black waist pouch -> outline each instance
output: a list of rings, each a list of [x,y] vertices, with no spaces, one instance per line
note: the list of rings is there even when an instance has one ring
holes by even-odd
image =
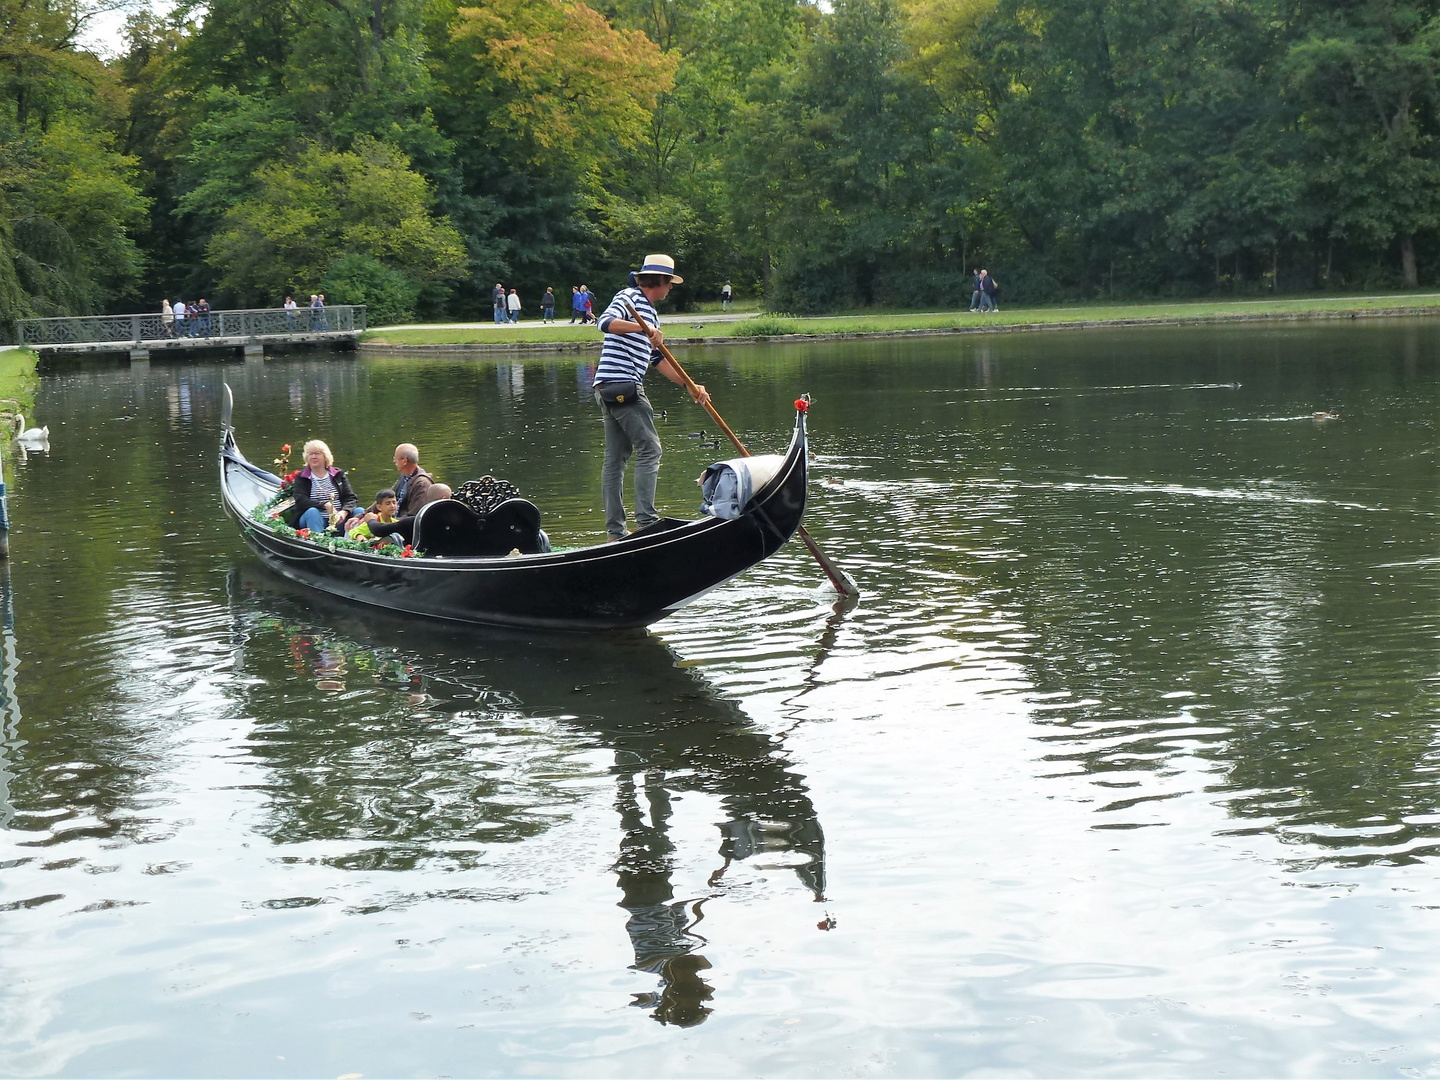
[[[637,400],[639,395],[639,385],[633,382],[607,382],[601,384],[596,388],[603,402],[608,405],[615,406],[621,406],[630,404]]]

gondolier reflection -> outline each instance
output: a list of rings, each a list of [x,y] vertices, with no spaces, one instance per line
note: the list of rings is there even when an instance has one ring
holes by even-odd
[[[655,306],[666,298],[672,286],[684,280],[675,273],[674,259],[664,254],[651,254],[631,276],[632,285],[618,292],[597,322],[604,336],[601,355],[593,384],[595,398],[604,419],[605,449],[601,486],[608,539],[617,541],[626,535],[626,514],[623,497],[624,469],[633,452],[636,458],[633,478],[636,528],[640,530],[660,519],[655,507],[655,492],[662,447],[655,427],[653,410],[643,388],[644,377],[652,365],[676,385],[685,385],[682,377],[658,352],[663,339]],[[704,386],[696,385],[693,397],[698,405],[711,400]],[[642,321],[638,323],[629,318],[632,306]]]

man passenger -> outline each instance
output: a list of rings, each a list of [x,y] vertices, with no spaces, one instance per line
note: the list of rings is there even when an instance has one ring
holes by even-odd
[[[434,482],[433,477],[419,465],[419,452],[415,445],[409,443],[397,445],[393,459],[399,474],[398,481],[388,489],[394,492],[398,506],[398,513],[394,521],[386,525],[387,533],[400,535],[407,543],[413,542],[414,520],[420,509],[429,499],[430,490]],[[378,502],[366,509],[365,515],[379,514]]]

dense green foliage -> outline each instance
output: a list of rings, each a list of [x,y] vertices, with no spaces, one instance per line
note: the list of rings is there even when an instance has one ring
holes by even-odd
[[[530,313],[544,288],[589,282],[605,295],[646,250],[672,251],[687,275],[673,299],[682,308],[728,281],[777,310],[806,312],[867,303],[950,308],[968,299],[970,268],[986,264],[1012,300],[1166,296],[1419,286],[1440,279],[1440,12],[1413,0],[916,0],[602,0],[216,0],[131,18],[120,52],[104,61],[76,47],[92,0],[0,0],[0,324],[20,315],[154,307],[161,297],[209,298],[213,305],[276,305],[288,293],[371,305],[373,323],[416,316],[485,316],[493,283],[517,286]]]

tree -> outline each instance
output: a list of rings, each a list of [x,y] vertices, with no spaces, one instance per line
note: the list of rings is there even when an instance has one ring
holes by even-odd
[[[464,274],[464,242],[447,218],[431,216],[429,187],[399,150],[375,140],[361,139],[352,151],[336,152],[311,143],[294,163],[272,163],[259,169],[256,193],[237,202],[225,215],[222,226],[207,247],[207,258],[219,270],[221,286],[242,303],[266,306],[288,291],[306,291],[306,283],[317,283],[339,258],[366,255],[418,285],[458,278]]]
[[[114,76],[93,56],[75,49],[74,38],[94,9],[77,4],[37,4],[16,0],[0,0],[0,323],[28,315],[87,313],[102,309],[132,291],[144,259],[130,235],[143,218],[147,203],[138,190],[134,159],[118,152],[116,137],[124,122],[126,101]]]
[[[1436,109],[1440,67],[1440,19],[1432,5],[1410,2],[1363,3],[1346,1],[1304,4],[1305,33],[1290,45],[1283,64],[1287,89],[1301,110],[1308,169],[1332,211],[1331,228],[1336,235],[1379,246],[1397,243],[1403,282],[1412,288],[1418,284],[1415,234],[1434,230],[1440,222],[1440,166],[1435,157]]]
[[[929,241],[928,211],[934,200],[938,147],[933,99],[902,64],[907,54],[900,10],[889,0],[840,0],[799,55],[794,69],[771,82],[772,100],[756,102],[743,113],[742,149],[735,156],[751,170],[751,186],[759,188],[757,204],[746,212],[742,226],[764,245],[764,256],[771,268],[772,304],[797,310],[899,299],[914,281],[914,244]]]
[[[490,122],[526,147],[535,159],[559,162],[574,175],[592,174],[617,144],[632,145],[642,140],[658,94],[672,87],[677,58],[663,53],[643,33],[613,29],[601,14],[579,0],[495,0],[481,7],[460,7],[451,30],[452,41],[478,61],[477,81],[501,107],[491,110]]]
[[[438,88],[434,113],[440,129],[455,145],[454,171],[438,184],[443,203],[466,238],[473,282],[513,281],[533,291],[558,282],[598,279],[604,262],[599,208],[611,198],[605,184],[614,162],[642,136],[657,94],[669,88],[676,65],[641,34],[614,29],[596,10],[574,0],[499,0],[476,7],[460,7],[451,0],[436,0],[426,9],[425,30],[431,76]],[[488,307],[488,293],[473,286],[460,300],[472,309]]]

